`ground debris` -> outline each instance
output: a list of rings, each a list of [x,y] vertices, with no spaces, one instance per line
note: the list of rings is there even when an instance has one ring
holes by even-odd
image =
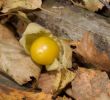
[[[72,88],[67,90],[66,93],[71,96],[77,100],[110,100],[110,81],[106,72],[102,72],[98,70],[88,69],[83,68],[79,68],[77,71],[77,74],[75,78],[72,82],[72,84],[71,82]]]
[[[52,95],[44,93],[45,92],[34,93],[36,92],[29,92],[25,91],[12,88],[8,87],[4,85],[0,85],[0,100],[52,100]]]
[[[73,52],[76,53],[77,59],[81,60],[80,61],[80,62],[90,64],[94,65],[92,66],[100,70],[108,71],[109,73],[110,69],[110,59],[106,52],[107,51],[102,50],[104,51],[100,51],[96,46],[94,42],[94,41],[89,33],[86,33],[84,34],[82,39],[78,41],[74,41],[70,43],[72,46],[77,47],[73,49]]]

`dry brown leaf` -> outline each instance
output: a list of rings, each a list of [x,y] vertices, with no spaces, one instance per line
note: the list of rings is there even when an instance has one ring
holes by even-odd
[[[72,82],[71,85],[72,83],[72,88],[67,90],[68,91],[66,91],[68,95],[69,93],[69,95],[77,100],[110,100],[110,81],[108,76],[106,72],[102,72],[98,70],[88,69],[83,68],[79,68],[77,71],[76,77],[75,78]]]
[[[44,93],[45,92],[34,93],[36,92],[27,92],[25,91],[12,88],[2,85],[0,85],[0,100],[52,100],[52,95]]]
[[[106,52],[102,51],[104,52],[99,51],[96,47],[92,39],[91,38],[90,34],[89,33],[85,33],[82,39],[80,40],[82,41],[74,42],[74,41],[70,44],[77,47],[75,48],[77,49],[73,49],[73,53],[74,52],[82,57],[83,60],[87,63],[93,64],[96,68],[107,71],[110,71],[110,60]]]
[[[32,10],[38,8],[40,8],[42,3],[42,1],[40,0],[5,0],[5,1],[2,8],[3,8],[1,12],[5,13],[11,10],[18,8],[31,9]]]
[[[66,69],[63,69],[59,71],[54,71],[42,74],[40,76],[38,83],[38,87],[42,89],[43,92],[54,94],[58,92],[64,88],[65,88],[65,86],[73,80],[75,76],[75,73],[70,71]]]
[[[80,6],[89,10],[94,11],[98,11],[98,9],[102,9],[104,5],[101,1],[100,3],[100,0],[71,0],[75,5]],[[109,4],[110,0],[106,0]],[[103,0],[103,1],[104,1],[104,0]]]
[[[38,82],[38,87],[42,89],[43,92],[47,93],[51,93],[51,94],[55,93],[58,89],[61,79],[61,73],[57,71],[53,71],[55,72],[45,73],[41,74],[39,79]]]
[[[13,35],[12,35],[13,33],[4,26],[0,24],[0,71],[1,71],[8,75],[12,78],[19,84],[21,85],[26,83],[30,81],[32,81],[32,77],[36,79],[37,80],[39,76],[41,68],[33,62],[30,57],[25,54],[23,49],[20,45],[19,43]]]

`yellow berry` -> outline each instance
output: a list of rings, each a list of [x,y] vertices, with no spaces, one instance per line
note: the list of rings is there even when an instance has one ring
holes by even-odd
[[[44,65],[48,65],[52,63],[57,56],[58,58],[59,52],[59,47],[57,43],[54,39],[50,37],[43,36],[38,38],[33,42],[33,43],[30,50],[31,56],[34,61],[39,64]]]

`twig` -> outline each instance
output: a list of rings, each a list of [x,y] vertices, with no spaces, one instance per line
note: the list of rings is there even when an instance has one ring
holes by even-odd
[[[10,15],[16,15],[16,13],[12,13],[8,12],[9,13],[4,13],[0,15],[0,17]]]
[[[108,0],[98,0],[102,3],[110,10],[110,7],[109,2],[106,1]]]
[[[52,14],[56,14],[56,13],[48,10],[41,7],[40,9],[48,13]]]
[[[73,0],[69,0],[73,3],[74,4]]]

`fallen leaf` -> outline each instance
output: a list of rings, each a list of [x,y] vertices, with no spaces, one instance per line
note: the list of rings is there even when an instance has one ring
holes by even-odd
[[[110,60],[106,52],[104,51],[102,52],[97,49],[89,33],[85,33],[83,37],[80,41],[74,42],[75,41],[71,42],[71,43],[72,46],[76,46],[75,50],[74,48],[73,51],[74,53],[75,51],[76,55],[80,55],[82,57],[78,57],[82,59],[79,60],[85,61],[83,62],[90,64],[94,64],[92,65],[98,69],[108,71],[110,71]]]
[[[13,79],[19,84],[21,85],[26,83],[33,80],[31,79],[34,78],[37,82],[40,72],[41,68],[31,60],[31,58],[27,55],[25,53],[23,49],[20,45],[19,43],[13,35],[13,33],[8,29],[4,26],[0,24],[0,71],[11,77]]]
[[[52,95],[44,93],[45,92],[34,93],[36,92],[29,92],[21,90],[8,87],[4,85],[1,85],[0,83],[0,100],[52,100]]]
[[[38,87],[41,88],[43,92],[47,93],[51,93],[51,94],[55,93],[58,89],[61,79],[61,72],[55,71],[54,72],[50,72],[41,74],[39,79],[38,82]]]
[[[103,8],[104,4],[101,2],[99,1],[101,0],[71,0],[75,5],[80,6],[89,10],[94,11],[98,11],[98,10]],[[106,0],[108,3],[109,5],[110,0]],[[104,1],[105,0],[103,0],[103,1]]]
[[[110,81],[108,76],[106,72],[102,72],[98,70],[88,69],[83,68],[79,68],[77,71],[77,73],[75,79],[72,81],[71,86],[72,84],[72,88],[69,89],[65,92],[68,94],[72,97],[76,99],[77,100],[110,100]]]
[[[38,87],[41,88],[42,91],[46,93],[55,94],[56,94],[60,91],[65,88],[67,84],[71,82],[74,78],[75,77],[75,73],[70,71],[66,69],[63,69],[59,71],[54,71],[42,74],[40,76],[38,83]]]
[[[41,7],[42,1],[40,0],[5,0],[5,1],[2,8],[3,8],[1,12],[5,13],[9,11],[17,8],[30,9],[31,10],[36,9]]]

